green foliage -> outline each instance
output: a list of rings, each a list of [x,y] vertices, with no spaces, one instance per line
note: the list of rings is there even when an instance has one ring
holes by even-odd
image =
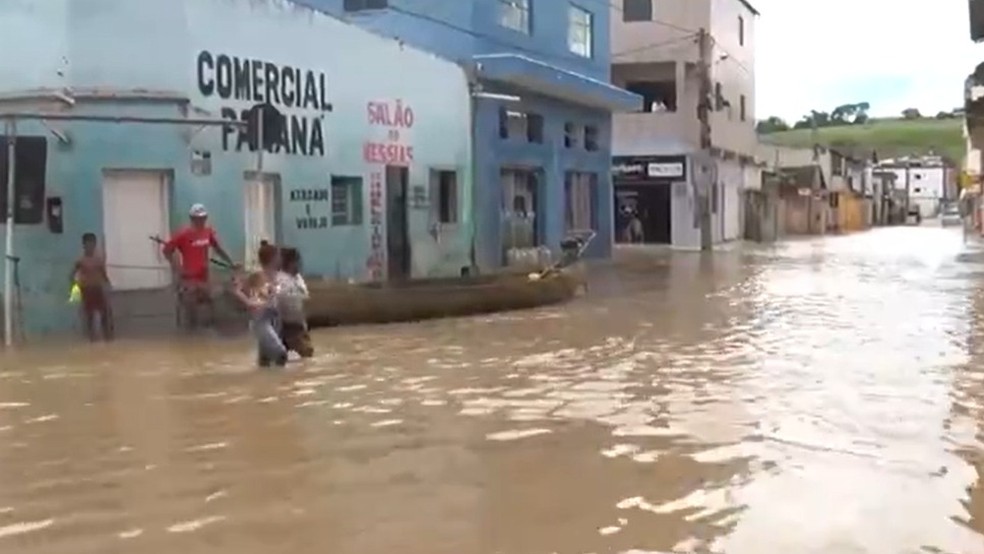
[[[861,157],[869,157],[874,149],[881,159],[911,155],[916,156],[932,153],[945,156],[958,162],[964,157],[966,145],[963,135],[963,121],[956,116],[944,119],[929,118],[911,119],[871,119],[857,124],[819,126],[815,134],[810,127],[768,134],[762,137],[763,141],[786,146],[808,148],[816,143],[842,149]]]

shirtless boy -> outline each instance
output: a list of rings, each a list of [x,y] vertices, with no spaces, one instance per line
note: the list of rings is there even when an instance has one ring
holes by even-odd
[[[97,340],[94,322],[94,318],[98,314],[102,328],[103,338],[108,341],[113,339],[113,321],[107,293],[110,282],[106,269],[105,259],[97,253],[97,239],[94,233],[86,233],[82,236],[83,254],[75,263],[72,270],[71,281],[77,283],[81,292],[82,316],[87,335],[93,341]]]

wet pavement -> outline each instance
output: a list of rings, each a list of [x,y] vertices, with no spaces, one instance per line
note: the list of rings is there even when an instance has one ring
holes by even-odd
[[[589,295],[565,307],[412,325],[323,330],[315,334],[319,357],[279,373],[257,371],[247,341],[140,343],[37,349],[0,359],[0,552],[53,553],[427,553],[589,553],[726,552],[734,554],[984,552],[984,249],[963,244],[959,232],[926,227],[890,229],[698,256],[621,252],[618,267],[597,270]]]

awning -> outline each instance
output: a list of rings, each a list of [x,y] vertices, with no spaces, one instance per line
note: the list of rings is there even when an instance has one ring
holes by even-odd
[[[525,56],[513,54],[478,55],[473,58],[476,73],[479,78],[513,85],[538,93],[586,106],[613,111],[634,111],[642,108],[642,97],[603,81],[553,66]]]

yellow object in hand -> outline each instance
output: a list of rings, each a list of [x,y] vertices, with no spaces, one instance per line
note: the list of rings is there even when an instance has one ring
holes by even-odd
[[[81,291],[80,287],[77,282],[72,285],[70,290],[69,303],[75,304],[81,302]]]

